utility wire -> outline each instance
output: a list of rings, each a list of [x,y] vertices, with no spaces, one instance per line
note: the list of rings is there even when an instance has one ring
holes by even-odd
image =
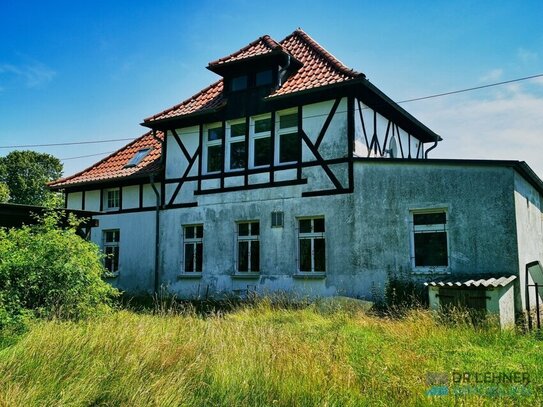
[[[109,151],[107,152],[97,153],[93,154],[85,155],[80,156],[63,158],[59,158],[60,161],[64,161],[82,158],[84,158],[102,155],[109,154],[113,153],[115,151]]]
[[[435,94],[414,98],[402,100],[394,103],[401,104],[452,95],[472,91],[523,81],[543,77],[543,73],[539,74],[489,84]],[[123,141],[132,141],[136,138],[120,138],[118,139],[95,140],[91,141],[68,142],[60,143],[38,144],[14,145],[0,146],[0,149],[22,148],[41,147],[64,146],[77,145],[94,144]],[[304,117],[309,118],[328,116],[328,113],[321,114]],[[63,160],[65,160],[88,157],[92,155],[86,156],[64,158]],[[335,113],[344,113],[347,111],[338,111]],[[105,153],[93,154],[96,155],[107,154]],[[254,128],[254,123],[249,126]],[[188,135],[192,133],[184,133]],[[198,134],[196,131],[194,134]]]

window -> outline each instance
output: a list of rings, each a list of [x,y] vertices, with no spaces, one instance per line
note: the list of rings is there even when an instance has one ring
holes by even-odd
[[[273,80],[273,73],[271,69],[262,71],[256,73],[255,84],[256,86],[260,86],[272,84]]]
[[[260,268],[259,228],[259,222],[245,222],[236,224],[238,228],[237,237],[237,258],[238,262],[237,267],[237,272],[259,272]]]
[[[222,125],[215,125],[209,128],[208,127],[205,142],[206,144],[205,153],[206,173],[218,172],[222,170],[222,152],[223,130]]]
[[[447,224],[447,213],[443,210],[436,210],[432,211],[412,212],[412,228],[413,232],[412,239],[412,261],[415,268],[421,267],[432,268],[444,268],[448,266],[448,247]]]
[[[106,209],[108,210],[112,210],[119,209],[120,205],[120,191],[117,187],[117,189],[111,189],[106,191]]]
[[[113,230],[103,230],[103,250],[106,256],[104,260],[104,265],[108,273],[115,275],[119,273],[119,253],[120,231],[117,229]]]
[[[284,213],[281,211],[273,211],[271,214],[271,227],[274,228],[282,228],[284,224]]]
[[[226,154],[229,159],[227,163],[227,168],[230,170],[235,170],[244,169],[246,166],[246,145],[245,141],[246,129],[246,125],[245,120],[242,121],[232,122],[228,124],[228,135],[226,149]]]
[[[283,114],[279,113],[279,124],[277,133],[278,147],[278,154],[275,155],[278,157],[278,164],[283,163],[290,163],[298,161],[301,147],[298,131],[298,113],[293,113]]]
[[[326,267],[325,248],[325,225],[324,218],[307,218],[298,220],[298,233],[299,267],[299,272],[325,272]]]
[[[151,150],[151,148],[146,148],[140,150],[136,153],[134,155],[128,162],[125,166],[125,168],[137,166],[147,155]]]
[[[248,85],[248,79],[246,75],[243,75],[232,78],[231,83],[231,91],[237,91],[246,89]]]
[[[251,168],[269,166],[271,163],[271,129],[272,125],[270,116],[262,117],[252,118],[251,123],[250,146],[250,164]]]
[[[184,266],[184,272],[190,273],[193,272],[202,272],[203,256],[203,225],[190,225],[188,226],[184,226]]]

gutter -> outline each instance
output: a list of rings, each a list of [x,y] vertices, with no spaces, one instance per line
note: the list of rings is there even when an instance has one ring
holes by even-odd
[[[159,261],[160,247],[160,193],[156,187],[154,177],[152,174],[150,177],[150,183],[152,187],[156,197],[155,222],[155,248],[154,271],[154,294],[158,295],[160,284],[160,265]]]

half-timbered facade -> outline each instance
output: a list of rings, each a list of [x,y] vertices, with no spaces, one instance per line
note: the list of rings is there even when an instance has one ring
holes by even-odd
[[[181,297],[228,295],[249,290],[263,294],[280,291],[304,296],[347,295],[368,298],[380,295],[391,273],[417,278],[446,274],[495,273],[517,275],[525,262],[543,258],[541,203],[543,183],[523,162],[500,161],[435,160],[428,157],[441,138],[381,92],[362,74],[348,68],[301,30],[297,30],[278,43],[266,35],[234,53],[211,63],[206,67],[222,78],[185,101],[143,121],[151,131],[83,172],[57,181],[50,186],[65,190],[67,208],[100,211],[99,226],[92,230],[92,239],[109,254],[107,264],[113,284],[132,292],[149,292],[162,286]],[[538,241],[527,250],[520,249],[522,239]],[[516,222],[521,213],[530,225],[527,230]]]

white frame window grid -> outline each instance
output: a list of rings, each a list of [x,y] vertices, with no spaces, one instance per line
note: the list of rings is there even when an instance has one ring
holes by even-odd
[[[445,207],[441,207],[437,208],[417,209],[410,210],[410,257],[412,268],[415,273],[448,273],[450,265],[450,251],[449,230],[448,226],[449,222],[449,210]],[[415,235],[419,233],[435,233],[437,232],[444,232],[446,235],[447,265],[425,266],[427,265],[417,266],[416,264],[415,251]],[[415,225],[414,219],[415,215],[436,214],[441,213],[445,215],[445,223],[422,225]]]
[[[257,220],[250,220],[248,221],[242,221],[236,222],[236,231],[235,235],[236,237],[235,242],[236,246],[235,250],[236,256],[236,263],[235,267],[236,273],[246,274],[251,273],[259,273],[260,271],[261,248],[260,241],[260,222]],[[240,270],[240,242],[247,242],[247,255],[248,257],[247,262],[247,270]],[[258,244],[258,258],[259,262],[257,270],[253,270],[252,257],[252,246],[256,241]],[[248,234],[244,236],[241,236],[239,230],[241,225],[248,225]],[[253,234],[254,228],[254,224],[258,224],[258,234]]]
[[[245,143],[246,131],[245,127],[246,123],[245,119],[236,119],[226,123],[226,133],[225,140],[226,138],[225,151],[225,157],[223,157],[225,161],[225,171],[230,172],[242,171],[246,168],[247,164],[246,162],[244,167],[236,168],[232,168],[231,155],[232,144],[238,143],[242,142]],[[243,125],[244,129],[243,135],[236,136],[232,136],[232,126],[241,125],[239,124]],[[245,146],[246,152],[247,150],[247,146]]]
[[[270,166],[271,162],[271,150],[274,146],[271,146],[271,122],[270,125],[270,130],[261,132],[256,132],[256,122],[262,120],[271,120],[271,114],[267,114],[263,115],[255,116],[250,118],[249,157],[249,168],[265,168]],[[266,139],[264,138],[269,138],[270,148],[269,156],[270,164],[257,165],[255,164],[256,154],[256,140]]]
[[[204,231],[203,224],[191,224],[187,225],[183,225],[182,228],[183,237],[182,268],[182,274],[186,273],[190,274],[195,273],[202,273],[203,269],[204,254],[203,251],[203,241]],[[186,253],[187,248],[188,244],[192,246],[192,260],[193,270],[187,270]],[[197,247],[199,243],[201,246],[201,269],[197,271],[197,264],[198,266],[197,257]],[[187,231],[189,228],[193,228],[193,238],[187,238]],[[201,228],[201,235],[202,236],[198,237],[198,228]]]
[[[291,127],[281,129],[280,125],[280,121],[282,116],[294,115],[298,115],[297,109],[289,109],[287,110],[276,112],[275,135],[276,133],[274,151],[275,160],[274,164],[277,166],[292,164],[297,163],[297,160],[293,161],[283,162],[280,161],[280,156],[281,136],[286,134],[297,133],[299,140],[300,135],[298,134],[298,120],[296,121],[296,125]]]
[[[113,257],[111,257],[111,265],[114,266],[116,258],[117,264],[116,270],[111,270],[107,268],[107,263],[108,259],[104,259],[104,267],[106,268],[108,276],[116,276],[119,274],[120,266],[120,229],[108,229],[102,231],[102,241],[103,253],[107,256],[113,254]],[[108,243],[108,234],[112,233],[115,236],[116,233],[116,241],[114,237]],[[112,249],[113,253],[107,253],[109,247]],[[115,248],[117,249],[117,253],[115,255]]]
[[[107,189],[106,191],[105,200],[105,204],[106,210],[110,211],[117,210],[120,208],[120,188],[116,188],[112,189]],[[111,194],[112,196],[109,195]]]
[[[209,140],[209,131],[219,128],[222,133],[222,123],[218,122],[204,126],[203,142],[204,144],[202,165],[203,173],[208,174],[213,174],[220,173],[221,169],[214,171],[208,171],[209,151],[209,147],[221,146],[226,135],[222,134],[222,137],[215,140]],[[220,158],[224,161],[225,157]]]
[[[296,218],[296,228],[297,272],[300,274],[326,274],[326,263],[327,259],[326,252],[326,224],[324,216],[312,216],[310,217],[300,217]],[[300,243],[301,240],[310,240],[311,248],[310,254],[311,258],[311,270],[301,270],[301,257],[300,252],[301,248]],[[324,270],[315,270],[315,240],[322,239],[324,244]],[[300,223],[302,221],[309,221],[311,222],[311,232],[301,232]],[[323,220],[323,232],[315,232],[314,222],[316,219]]]

